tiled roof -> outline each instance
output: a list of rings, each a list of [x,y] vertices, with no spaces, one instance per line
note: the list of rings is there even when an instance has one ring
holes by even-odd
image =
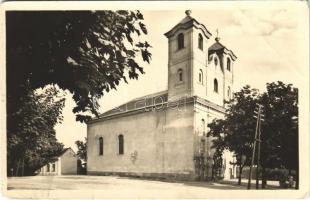
[[[216,42],[207,49],[210,51],[214,50],[215,51],[220,50],[226,48],[225,46],[218,42]]]
[[[155,105],[159,103],[163,103],[167,102],[168,98],[168,93],[166,89],[165,91],[163,91],[151,94],[134,99],[126,103],[112,109],[101,114],[99,117],[100,118],[117,114],[122,113],[133,110],[146,107],[146,106],[150,106]]]
[[[166,36],[169,37],[173,34],[179,29],[187,29],[193,26],[202,30],[203,34],[208,38],[210,38],[212,34],[211,34],[203,24],[198,22],[197,20],[189,15],[188,15],[182,19],[179,23],[172,28],[172,29],[165,33]]]
[[[216,38],[216,42],[209,47],[208,49],[209,55],[213,53],[214,52],[222,53],[224,52],[228,52],[232,57],[234,61],[237,58],[233,52],[234,51],[232,51],[227,48],[222,44],[219,42],[219,38]]]
[[[184,24],[188,22],[193,19],[195,18],[191,18],[193,17],[187,15],[187,16],[180,21],[179,24]]]

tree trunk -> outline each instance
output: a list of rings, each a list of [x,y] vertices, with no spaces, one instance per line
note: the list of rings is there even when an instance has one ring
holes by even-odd
[[[262,189],[265,189],[267,184],[267,181],[265,171],[265,167],[262,167]]]
[[[241,185],[241,181],[242,171],[243,168],[240,164],[239,167],[239,174],[238,181],[238,185]]]
[[[16,172],[16,176],[18,176],[19,169],[20,165],[20,158],[18,161]]]
[[[24,176],[24,159],[23,157],[22,166],[22,176]]]
[[[299,169],[297,166],[296,173],[296,178],[295,189],[299,189]]]

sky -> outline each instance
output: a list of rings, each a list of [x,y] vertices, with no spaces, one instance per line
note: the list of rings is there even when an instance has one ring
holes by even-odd
[[[234,83],[233,90],[237,91],[247,84],[263,92],[267,82],[280,81],[287,83],[291,83],[298,88],[306,84],[308,79],[308,52],[305,52],[304,41],[308,42],[304,29],[307,25],[304,24],[303,17],[309,16],[296,7],[290,7],[278,9],[273,7],[264,6],[262,10],[252,7],[243,9],[235,7],[225,8],[216,8],[200,10],[192,10],[191,16],[195,18],[198,22],[203,23],[213,36],[207,41],[209,46],[213,44],[216,34],[216,30],[218,30],[221,43],[234,52],[237,57],[234,66]],[[105,95],[100,101],[100,112],[103,112],[135,98],[156,92],[162,91],[167,89],[168,65],[168,45],[167,38],[163,35],[185,17],[184,10],[171,10],[159,11],[141,10],[144,16],[144,21],[148,30],[148,35],[142,38],[148,41],[152,46],[152,59],[150,64],[142,63],[146,73],[140,76],[138,80],[131,80],[128,84],[122,83],[117,89],[117,91],[112,91]],[[75,117],[72,111],[74,104],[71,94],[67,94],[66,105],[63,112],[64,118],[63,123],[56,126],[56,136],[60,142],[64,143],[66,147],[71,147],[76,151],[75,140],[83,140],[87,133],[86,125],[75,121]]]

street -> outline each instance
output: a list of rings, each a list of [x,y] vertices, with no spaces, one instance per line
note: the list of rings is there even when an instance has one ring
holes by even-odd
[[[97,195],[98,191],[101,195],[100,197],[135,198],[148,198],[155,197],[178,198],[205,198],[211,194],[216,198],[216,193],[222,195],[224,190],[231,190],[227,194],[234,192],[233,190],[246,190],[245,179],[243,182],[242,186],[236,185],[236,180],[227,182],[217,183],[192,181],[176,182],[171,182],[155,180],[148,180],[136,178],[109,176],[34,176],[30,177],[8,177],[8,190],[7,194],[11,197],[15,197],[19,196],[26,197],[38,197],[42,198],[57,197],[57,194],[61,191],[61,197],[67,196],[72,197],[90,196]],[[274,189],[279,188],[275,185],[273,186],[269,186],[269,189]],[[87,191],[80,195],[78,190]],[[255,190],[254,181],[253,182],[253,190]]]

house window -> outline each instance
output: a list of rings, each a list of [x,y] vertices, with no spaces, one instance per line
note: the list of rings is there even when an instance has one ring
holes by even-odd
[[[181,33],[179,34],[177,40],[178,38],[178,49],[180,49],[184,48],[184,35],[185,34]]]
[[[217,79],[214,79],[214,92],[217,92],[218,94],[218,83]]]
[[[201,68],[199,71],[199,83],[202,83],[203,85],[203,72]]]
[[[100,137],[99,140],[99,155],[103,155],[103,147],[104,149],[103,142],[103,137]]]
[[[56,167],[54,162],[52,165],[52,172],[55,172],[56,171]]]
[[[227,70],[230,71],[231,69],[231,62],[229,58],[227,58]]]
[[[118,137],[119,149],[119,154],[124,154],[124,136],[123,135],[119,135]]]
[[[183,80],[183,70],[182,69],[178,69],[178,77],[180,82],[184,81]]]
[[[201,34],[199,34],[198,39],[198,45],[199,49],[203,50],[203,38]]]
[[[50,164],[47,164],[46,168],[47,166],[47,172],[50,172]]]

